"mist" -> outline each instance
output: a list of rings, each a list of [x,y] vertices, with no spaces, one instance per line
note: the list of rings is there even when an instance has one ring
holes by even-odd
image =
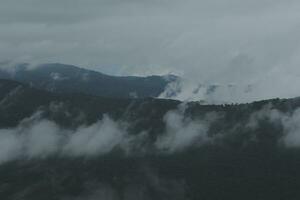
[[[32,116],[21,121],[17,127],[8,129],[0,129],[0,162],[5,162],[17,159],[31,159],[35,158],[42,159],[52,155],[75,157],[94,157],[104,155],[116,150],[121,150],[126,155],[144,154],[159,153],[174,153],[183,151],[191,146],[209,143],[210,140],[207,134],[210,124],[216,117],[212,114],[207,115],[203,120],[193,120],[185,116],[186,105],[182,104],[175,110],[171,110],[165,114],[164,119],[165,132],[159,133],[153,145],[145,146],[149,141],[148,131],[144,130],[137,134],[130,134],[128,131],[129,123],[124,121],[116,121],[112,119],[107,115],[103,115],[102,119],[91,125],[82,125],[75,129],[70,129],[62,128],[55,123],[42,117],[42,111],[38,111]]]
[[[240,141],[241,144],[255,141],[259,137],[256,133],[263,125],[262,123],[268,122],[272,128],[271,137],[277,139],[277,146],[287,148],[296,148],[300,147],[300,109],[290,112],[283,112],[273,107],[273,105],[269,104],[258,111],[252,112],[246,122],[238,121],[234,124],[228,126],[224,120],[225,115],[220,112],[208,112],[201,117],[193,118],[186,113],[188,106],[186,103],[181,103],[177,109],[168,111],[163,117],[164,127],[164,131],[157,136],[151,145],[149,144],[150,138],[147,130],[144,130],[137,134],[132,134],[128,131],[129,123],[121,120],[116,121],[107,115],[103,115],[102,119],[95,123],[90,125],[81,125],[74,129],[66,129],[47,119],[42,118],[42,111],[37,112],[32,116],[21,121],[18,127],[0,130],[0,163],[21,159],[42,159],[52,156],[87,158],[91,158],[107,154],[120,149],[124,155],[131,156],[137,155],[166,154],[174,154],[182,152],[192,148],[196,148],[207,145],[224,145],[229,138],[238,138],[245,134],[250,134],[247,141]],[[211,134],[211,130],[216,124],[221,123],[227,129],[216,129],[217,133]],[[258,134],[265,134],[263,131]]]
[[[174,153],[182,151],[192,146],[199,146],[210,143],[214,139],[210,137],[209,138],[208,133],[211,123],[217,119],[217,113],[212,113],[206,114],[203,119],[192,119],[189,117],[187,117],[185,112],[188,106],[184,103],[179,106],[177,110],[172,110],[166,113],[163,119],[166,127],[166,132],[159,137],[158,138],[155,144],[156,148],[160,150],[167,153]]]
[[[259,111],[256,112],[252,114],[248,122],[247,127],[252,129],[255,131],[259,128],[260,124],[261,121],[266,120],[272,124],[279,129],[283,129],[283,134],[281,138],[278,142],[279,145],[284,145],[285,147],[292,148],[299,148],[300,146],[300,125],[299,127],[300,119],[300,109],[297,109],[289,113],[284,113],[279,110],[275,108],[273,108],[272,104],[269,104]]]
[[[41,119],[37,113],[31,117],[22,121],[18,127],[10,129],[0,129],[1,147],[0,162],[5,162],[21,158],[45,158],[51,155],[60,155],[77,156],[79,157],[100,155],[108,153],[118,146],[126,145],[125,144],[129,137],[125,129],[121,129],[121,127],[107,116],[103,116],[103,119],[96,123],[90,126],[82,126],[75,130],[71,130],[63,129],[53,122],[46,119]]]

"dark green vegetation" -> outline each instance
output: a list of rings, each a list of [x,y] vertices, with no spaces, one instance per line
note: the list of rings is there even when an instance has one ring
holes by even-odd
[[[54,121],[64,127],[73,128],[80,125],[85,124],[89,125],[101,119],[103,114],[109,114],[114,119],[129,119],[127,120],[137,119],[141,116],[148,116],[143,121],[152,120],[147,124],[150,126],[154,123],[162,123],[162,117],[169,109],[175,109],[180,102],[171,100],[156,100],[151,98],[139,99],[129,99],[100,97],[77,94],[68,94],[64,95],[45,91],[33,88],[17,82],[6,80],[0,80],[0,127],[3,128],[14,127],[23,119],[29,117],[39,110],[43,111],[44,117]],[[81,121],[76,121],[76,118],[81,115],[85,116]]]
[[[28,84],[37,88],[59,93],[80,93],[99,96],[123,98],[136,97],[142,98],[147,97],[156,97],[164,91],[168,83],[177,79],[177,77],[171,75],[164,77],[160,76],[138,77],[131,76],[127,77],[119,77],[106,75],[95,71],[92,71],[70,65],[57,64],[45,64],[32,69],[31,70],[29,64],[22,64],[15,66],[15,69],[10,71],[4,70],[0,68],[0,78],[13,80]]]
[[[196,151],[189,151],[168,156],[144,157],[117,157],[111,154],[94,159],[86,159],[51,158],[44,160],[21,161],[4,164],[0,167],[0,195],[1,199],[23,199],[34,200],[75,199],[79,197],[85,199],[104,189],[115,194],[119,198],[102,198],[101,193],[97,199],[183,199],[242,199],[249,200],[256,199],[260,200],[287,199],[297,200],[299,196],[299,180],[300,176],[299,167],[300,162],[299,151],[293,151],[289,150],[277,152],[265,152],[253,149],[246,151],[236,151],[220,148],[200,148]],[[129,195],[133,198],[125,198]]]
[[[184,151],[173,153],[165,153],[151,149],[145,154],[137,153],[129,156],[117,149],[108,154],[94,157],[66,157],[55,155],[42,159],[22,159],[0,164],[0,199],[11,200],[51,200],[86,199],[90,200],[103,199],[123,199],[127,200],[144,199],[162,200],[168,199],[241,200],[277,200],[281,199],[296,200],[300,198],[300,153],[298,148],[287,148],[279,142],[285,134],[284,125],[280,122],[273,121],[266,117],[257,118],[257,127],[254,129],[247,126],[254,115],[269,106],[287,115],[293,113],[300,105],[300,99],[291,99],[283,100],[276,99],[238,105],[201,105],[196,102],[188,103],[184,115],[192,120],[205,119],[206,114],[214,112],[217,117],[211,124],[208,134],[210,137],[219,136],[213,143],[197,146],[192,145]],[[143,130],[149,130],[151,143],[156,140],[157,136],[165,132],[165,124],[162,119],[168,111],[177,109],[181,102],[170,100],[162,100],[149,98],[139,99],[108,98],[75,94],[58,94],[32,88],[17,82],[0,80],[0,127],[5,128],[14,127],[23,119],[30,116],[38,110],[43,111],[43,117],[54,121],[61,126],[67,128],[75,128],[81,124],[91,124],[101,119],[102,114],[107,114],[115,120],[130,122],[129,130],[130,134],[138,134]]]

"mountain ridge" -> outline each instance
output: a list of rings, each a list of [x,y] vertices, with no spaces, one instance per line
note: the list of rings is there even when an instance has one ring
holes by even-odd
[[[11,156],[11,160],[0,163],[0,198],[10,200],[41,200],[96,199],[123,200],[141,199],[154,200],[176,199],[180,200],[253,199],[289,199],[290,195],[299,196],[298,184],[300,179],[299,164],[299,151],[300,141],[293,134],[294,128],[299,128],[300,99],[274,99],[244,104],[222,105],[202,105],[197,102],[183,102],[165,99],[146,98],[140,99],[111,98],[78,94],[63,94],[37,89],[28,85],[9,80],[0,80],[0,145],[5,150],[0,156],[4,161]],[[90,145],[100,145],[102,139],[119,136],[119,132],[106,126],[116,124],[125,124],[129,144],[120,139],[116,146],[112,139],[113,148],[104,154],[90,151]],[[60,149],[66,146],[58,146],[51,155],[42,150],[52,150],[53,138],[60,138],[57,144],[65,144],[65,135],[71,131],[71,138],[77,138],[78,134],[83,141],[77,145],[74,151],[85,152],[81,154],[61,154]],[[296,142],[296,146],[283,145],[282,142],[290,135]],[[183,147],[170,152],[167,145]],[[122,145],[132,147],[134,151],[125,152]],[[38,154],[32,158],[28,153],[28,149]],[[162,140],[162,148],[156,144]],[[103,115],[109,117],[109,122]]]
[[[29,64],[24,63],[8,68],[3,64],[0,68],[0,78],[5,79],[13,80],[29,84],[34,87],[50,91],[61,93],[82,93],[90,95],[113,97],[130,98],[158,97],[165,89],[170,82],[174,81],[178,78],[174,75],[141,77],[133,76],[114,76],[108,75],[95,71],[77,67],[73,65],[68,65],[56,63],[42,64],[31,68]]]

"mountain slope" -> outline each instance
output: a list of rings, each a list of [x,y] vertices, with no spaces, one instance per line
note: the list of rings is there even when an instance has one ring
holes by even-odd
[[[26,154],[4,163],[0,163],[0,199],[13,200],[79,200],[83,199],[92,200],[96,199],[115,200],[163,200],[167,199],[188,200],[204,199],[209,200],[230,199],[234,200],[299,199],[300,173],[299,169],[300,157],[299,123],[300,117],[300,99],[276,99],[236,105],[202,105],[197,102],[182,103],[178,101],[147,98],[143,99],[122,99],[108,98],[78,94],[60,94],[36,89],[15,81],[0,80],[0,157],[11,156],[5,150],[10,143],[18,147],[19,143],[15,138],[29,142],[32,138],[26,138],[26,132],[19,132],[31,125],[23,122],[22,127],[14,128],[25,118],[29,118],[40,110],[42,120],[49,120],[59,125],[62,135],[69,131],[76,136],[78,132],[72,130],[81,130],[80,139],[86,135],[91,139],[84,141],[77,146],[76,150],[99,144],[106,137],[114,133],[104,125],[104,129],[111,134],[104,135],[101,122],[99,127],[94,125],[106,114],[117,123],[126,124],[129,139],[104,154],[74,154],[53,153],[47,156],[43,151],[37,156],[30,157]],[[36,132],[35,142],[28,146],[22,146],[20,152],[25,152],[38,141],[39,135],[49,132],[55,136],[56,132],[44,129],[28,129]],[[51,137],[46,137],[46,142],[36,150],[53,143]],[[96,140],[90,132],[98,132],[102,140]],[[136,147],[133,152],[123,150],[131,146]],[[163,139],[163,148],[156,144]]]
[[[76,67],[76,66],[55,63],[53,64],[44,64],[33,68],[29,68],[29,64],[20,64],[9,68],[2,64],[4,67],[0,68],[0,78],[13,80],[29,84],[37,88],[59,93],[80,93],[108,97],[131,98],[157,97],[163,92],[168,83],[176,79],[176,76],[169,76],[163,77],[159,76],[139,77],[118,77],[106,75],[98,72]]]
[[[130,112],[136,113],[132,117],[138,118],[145,115],[152,120],[159,121],[167,110],[175,109],[180,102],[172,100],[164,100],[148,98],[142,99],[134,99],[114,98],[93,96],[81,94],[67,94],[55,93],[38,89],[15,81],[0,79],[0,128],[11,127],[15,126],[23,119],[29,117],[39,110],[43,112],[46,117],[63,126],[79,126],[83,124],[91,124],[102,118],[102,115],[107,114],[117,119],[121,118],[126,114],[131,117]],[[81,121],[77,121],[76,118],[81,115],[85,115],[84,119]]]

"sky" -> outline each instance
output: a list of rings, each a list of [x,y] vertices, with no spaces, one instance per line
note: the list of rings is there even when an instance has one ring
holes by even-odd
[[[116,75],[124,75],[177,74],[184,78],[186,91],[194,90],[194,85],[203,84],[237,85],[240,87],[234,95],[225,92],[230,100],[240,102],[277,97],[289,97],[300,96],[300,2],[295,0],[175,0],[44,0],[0,0],[0,61],[7,61],[41,63],[56,62],[75,65]],[[245,94],[245,90],[250,84],[254,90],[250,94]],[[224,95],[224,91],[216,96]]]

